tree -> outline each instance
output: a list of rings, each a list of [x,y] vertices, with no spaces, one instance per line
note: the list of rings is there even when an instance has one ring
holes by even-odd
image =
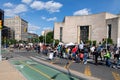
[[[43,35],[39,36],[39,41],[41,42],[45,42],[45,37],[46,39],[46,43],[48,44],[52,44],[54,39],[53,38],[53,31],[49,32],[46,34],[47,35],[41,36]]]
[[[16,44],[17,42],[17,40],[13,39],[7,39],[6,44],[11,45],[12,44]]]
[[[53,31],[49,32],[46,34],[46,43],[49,44],[53,43]]]
[[[44,39],[43,38],[45,37],[41,35],[40,37],[39,35],[39,42],[45,42],[43,41]]]
[[[59,44],[59,40],[57,39],[55,39],[55,45],[53,46],[57,46]]]

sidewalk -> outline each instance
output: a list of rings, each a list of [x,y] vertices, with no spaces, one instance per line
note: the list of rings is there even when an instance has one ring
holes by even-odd
[[[5,61],[1,61],[0,64],[0,80],[26,80],[21,73],[14,68],[7,60],[3,60]]]

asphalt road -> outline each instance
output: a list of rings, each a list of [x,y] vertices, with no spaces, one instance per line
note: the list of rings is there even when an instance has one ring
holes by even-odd
[[[40,60],[48,62],[51,64],[60,66],[67,69],[69,68],[71,70],[78,71],[76,72],[82,73],[86,75],[86,77],[89,76],[96,77],[102,80],[120,80],[120,70],[118,69],[108,68],[110,67],[105,66],[105,64],[103,63],[96,66],[95,64],[94,66],[94,62],[90,59],[88,59],[88,63],[87,64],[75,63],[75,62],[71,60],[63,59],[58,58],[54,60],[48,60],[48,56],[47,56],[40,54],[35,53],[37,52],[30,51],[32,52],[27,52],[23,50],[22,51],[20,50],[15,50],[15,51],[11,53],[13,57],[13,58],[8,59],[11,60],[27,60],[32,58],[30,57],[33,57]]]

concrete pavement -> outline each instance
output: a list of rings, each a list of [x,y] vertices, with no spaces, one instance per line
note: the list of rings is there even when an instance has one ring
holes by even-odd
[[[22,74],[13,67],[14,66],[10,64],[9,61],[5,60],[3,61],[1,61],[0,64],[0,80],[26,80]]]

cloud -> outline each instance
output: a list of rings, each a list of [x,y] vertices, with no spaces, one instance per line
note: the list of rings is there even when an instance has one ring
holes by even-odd
[[[28,32],[38,34],[37,32],[40,32],[41,30],[40,26],[37,26],[32,24],[28,24]]]
[[[34,33],[40,35],[42,31],[47,30],[53,30],[51,29],[53,28],[49,27],[37,26],[32,24],[28,24],[28,32],[30,33]]]
[[[43,30],[51,30],[51,27],[43,27],[42,31]]]
[[[45,3],[45,6],[46,10],[47,10],[52,13],[55,12],[59,12],[61,10],[59,10],[63,5],[61,3],[50,1],[49,1]]]
[[[17,13],[26,12],[27,10],[27,9],[26,5],[22,4],[18,4],[20,5],[16,6],[15,10],[14,8],[15,13]]]
[[[5,7],[10,7],[8,8],[13,7],[13,4],[9,2],[2,5]]]
[[[32,24],[28,24],[28,29],[29,31],[33,31],[40,30],[40,27]]]
[[[44,2],[40,1],[35,1],[29,6],[32,8],[38,10],[40,10],[44,9],[44,4],[45,6]]]
[[[13,16],[14,16],[20,13],[26,12],[27,10],[27,6],[23,4],[20,4],[16,6],[15,7],[10,9],[6,9],[4,10],[5,12],[5,16],[10,16],[8,17]]]
[[[81,10],[79,10],[73,13],[73,15],[86,15],[91,14],[90,9],[85,8]]]
[[[41,18],[44,20],[46,20],[46,17],[42,16]]]
[[[58,19],[55,17],[51,18],[48,18],[47,21],[54,21]]]
[[[49,21],[53,21],[57,20],[57,17],[47,18],[43,16],[41,18],[44,20]]]
[[[32,1],[33,0],[22,0],[23,3],[30,4]]]
[[[39,1],[35,1],[29,6],[32,8],[37,10],[41,10],[44,9],[51,13],[57,12],[61,11],[59,10],[63,5],[61,3],[52,1],[45,2]]]
[[[5,16],[10,16],[8,17],[12,16],[15,16],[15,12],[14,14],[13,9],[7,9],[3,10],[5,11]]]

